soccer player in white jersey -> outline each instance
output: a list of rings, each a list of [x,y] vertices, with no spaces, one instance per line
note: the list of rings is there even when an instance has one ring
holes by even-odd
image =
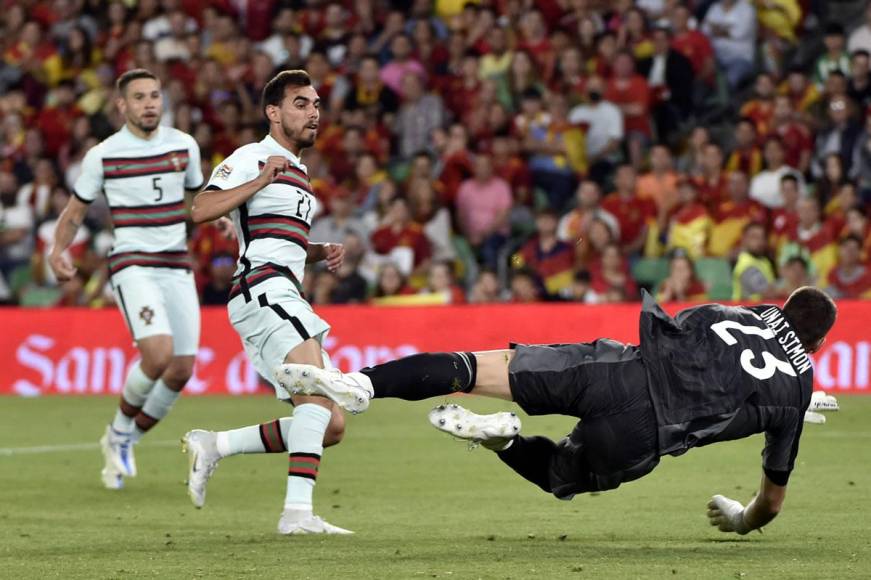
[[[73,194],[59,220],[48,262],[59,280],[69,280],[77,272],[66,252],[90,205],[102,191],[108,200],[114,227],[114,243],[109,255],[110,280],[117,302],[142,358],[132,366],[124,384],[118,410],[100,441],[105,463],[101,474],[104,485],[111,489],[123,488],[123,478],[137,475],[132,445],[168,413],[192,374],[200,333],[199,305],[186,242],[184,189],[197,190],[202,186],[199,146],[189,134],[159,124],[163,107],[160,82],[154,74],[141,68],[124,73],[117,81],[117,105],[126,122],[119,131],[88,151],[84,158],[81,175],[75,184]]]
[[[278,398],[295,406],[292,417],[224,432],[193,430],[183,437],[184,448],[190,455],[188,490],[195,507],[203,507],[207,483],[220,459],[234,454],[287,452],[289,456],[287,491],[278,529],[281,534],[345,534],[351,532],[329,524],[313,514],[312,497],[323,448],[341,442],[345,421],[339,406],[354,413],[366,410],[371,393],[354,385],[320,396],[292,395],[274,378],[284,372],[284,364],[305,362],[321,368],[332,367],[321,345],[330,328],[312,309],[300,290],[306,264],[325,260],[331,270],[339,269],[345,252],[340,244],[315,244],[308,241],[310,227],[317,203],[300,157],[302,150],[313,145],[318,131],[320,99],[305,70],[282,71],[263,88],[262,105],[271,130],[262,141],[241,147],[215,169],[207,186],[194,200],[192,215],[194,222],[210,221],[230,213],[241,245],[238,266],[228,305],[229,319],[241,338],[246,353],[259,373],[273,384]]]

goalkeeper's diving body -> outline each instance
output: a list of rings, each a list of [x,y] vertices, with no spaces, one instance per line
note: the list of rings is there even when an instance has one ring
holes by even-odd
[[[747,506],[722,496],[714,496],[708,505],[710,523],[723,531],[743,534],[767,524],[779,513],[795,461],[804,419],[813,398],[813,369],[808,355],[820,349],[837,316],[836,306],[824,292],[806,286],[795,291],[781,308],[772,305],[742,306],[704,305],[681,311],[672,319],[646,293],[640,320],[640,346],[629,345],[602,338],[591,343],[515,346],[511,350],[418,354],[349,374],[302,365],[286,365],[277,380],[293,393],[326,395],[339,403],[350,394],[365,392],[374,398],[417,400],[461,392],[515,401],[529,415],[561,414],[581,419],[570,435],[559,441],[520,434],[520,420],[513,412],[478,416],[454,404],[439,405],[429,415],[435,428],[494,450],[501,460],[523,477],[558,498],[567,500],[580,493],[608,490],[651,473],[663,455],[680,455],[693,448],[765,432],[761,490]],[[815,409],[837,409],[833,396],[816,402]]]

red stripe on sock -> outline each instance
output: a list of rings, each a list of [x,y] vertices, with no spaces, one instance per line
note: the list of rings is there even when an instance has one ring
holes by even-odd
[[[298,468],[290,468],[288,472],[288,476],[301,475],[307,475],[311,476],[316,477],[318,473],[318,469]]]

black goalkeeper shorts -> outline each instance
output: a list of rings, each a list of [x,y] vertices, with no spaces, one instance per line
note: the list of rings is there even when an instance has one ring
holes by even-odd
[[[568,498],[577,493],[614,489],[624,482],[640,478],[654,469],[659,461],[657,438],[657,423],[647,384],[647,375],[639,348],[606,339],[601,339],[592,343],[516,346],[514,356],[509,366],[509,382],[514,401],[530,415],[559,414],[577,417],[581,420],[570,434],[559,442],[550,467],[551,488],[554,496]]]

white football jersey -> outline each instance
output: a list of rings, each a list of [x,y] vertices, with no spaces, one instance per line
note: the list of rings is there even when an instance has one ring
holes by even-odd
[[[250,275],[249,283],[253,285],[262,278],[289,271],[298,287],[302,284],[312,217],[316,214],[317,203],[307,175],[307,170],[298,157],[275,141],[270,135],[259,142],[246,145],[238,149],[214,170],[206,188],[226,190],[237,187],[258,177],[268,157],[278,155],[290,160],[292,167],[280,175],[274,182],[257,192],[244,204],[231,212],[240,248],[239,261],[235,276]]]
[[[191,268],[186,245],[186,209],[184,201],[185,189],[200,189],[202,182],[199,147],[192,136],[173,128],[160,126],[151,139],[145,140],[134,135],[126,125],[117,132],[88,151],[82,162],[82,171],[74,186],[74,196],[86,203],[92,203],[102,190],[108,201],[114,228],[114,244],[109,256],[110,270],[113,275],[127,266],[142,266],[176,268]]]

